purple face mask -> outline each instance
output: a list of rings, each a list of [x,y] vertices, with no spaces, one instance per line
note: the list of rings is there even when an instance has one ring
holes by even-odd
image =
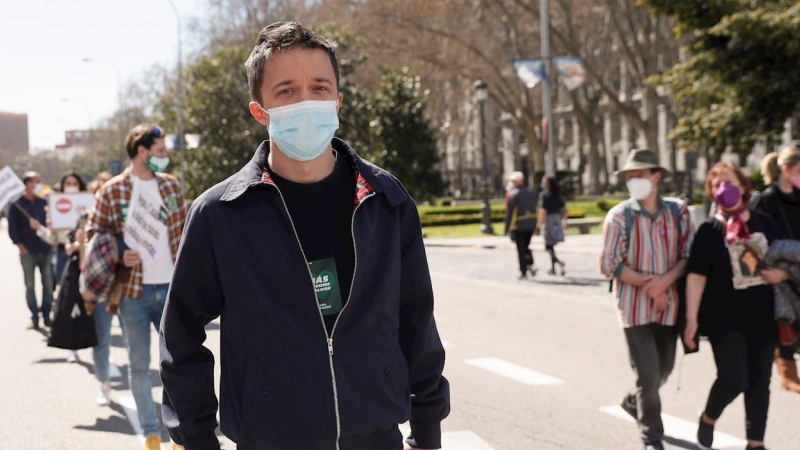
[[[735,207],[741,199],[741,191],[737,186],[723,182],[714,192],[714,199],[715,203],[725,209],[729,209]]]

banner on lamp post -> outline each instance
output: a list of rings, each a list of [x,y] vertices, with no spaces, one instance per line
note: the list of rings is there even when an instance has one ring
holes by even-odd
[[[569,91],[571,91],[588,83],[588,76],[583,65],[582,59],[577,57],[557,57],[553,59],[553,63],[558,72],[560,78]]]
[[[516,71],[518,76],[525,84],[527,88],[534,88],[539,82],[547,80],[544,61],[537,58],[530,58],[526,59],[515,59],[511,61]]]

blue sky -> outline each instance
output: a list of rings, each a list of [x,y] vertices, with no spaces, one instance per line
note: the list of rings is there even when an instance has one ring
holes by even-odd
[[[0,112],[28,113],[29,137],[31,148],[47,149],[63,142],[65,129],[88,128],[90,116],[94,123],[111,114],[117,106],[117,76],[113,67],[106,64],[82,62],[85,57],[112,61],[119,67],[124,84],[139,77],[143,70],[157,62],[174,68],[177,58],[177,26],[173,10],[167,0],[0,0]],[[184,59],[194,48],[188,27],[190,20],[203,16],[206,10],[206,0],[173,0],[182,14]],[[64,103],[65,97],[74,100]]]

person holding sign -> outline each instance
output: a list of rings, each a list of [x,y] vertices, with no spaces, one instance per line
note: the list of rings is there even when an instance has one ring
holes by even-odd
[[[236,174],[202,194],[192,205],[163,317],[160,340],[164,422],[174,440],[190,449],[220,449],[215,433],[218,404],[214,384],[214,356],[204,345],[206,324],[222,317],[220,418],[222,432],[238,444],[238,449],[366,449],[441,448],[440,422],[450,413],[449,383],[442,375],[445,355],[433,315],[433,293],[416,205],[400,182],[389,173],[361,159],[346,142],[332,137],[339,125],[338,111],[342,101],[334,43],[295,22],[277,23],[264,27],[246,64],[251,97],[248,109],[257,122],[268,128],[270,140],[261,143],[250,162]],[[412,434],[404,441],[397,425],[409,420]]]
[[[53,270],[51,262],[52,246],[38,236],[36,230],[32,226],[33,222],[46,223],[46,208],[47,202],[34,193],[41,184],[41,176],[35,172],[29,172],[24,175],[23,180],[25,190],[21,198],[13,202],[8,212],[9,235],[13,243],[18,246],[25,280],[27,304],[31,313],[31,320],[27,329],[39,329],[39,315],[41,314],[45,327],[49,327],[51,323],[50,315],[53,299]],[[41,307],[38,306],[35,291],[35,268],[39,269],[42,288],[42,296]]]
[[[119,314],[124,332],[129,358],[129,380],[139,419],[146,441],[146,449],[160,449],[159,424],[151,391],[150,360],[151,325],[158,331],[186,214],[184,195],[180,185],[174,177],[163,172],[170,163],[162,129],[152,124],[140,124],[128,132],[125,144],[131,163],[121,174],[111,179],[100,188],[91,220],[94,230],[107,232],[116,237],[122,238],[131,249],[123,253],[124,264],[132,268],[130,280],[125,284],[123,298],[119,306]],[[106,306],[112,313],[116,312],[116,304]]]

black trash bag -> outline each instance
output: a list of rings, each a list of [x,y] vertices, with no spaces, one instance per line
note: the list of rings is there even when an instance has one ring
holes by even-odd
[[[51,326],[50,336],[48,340],[48,346],[65,349],[75,350],[93,347],[97,345],[97,338],[95,327],[94,318],[86,313],[83,299],[79,291],[80,262],[78,251],[71,255],[60,284],[60,288],[57,300],[54,319]]]

